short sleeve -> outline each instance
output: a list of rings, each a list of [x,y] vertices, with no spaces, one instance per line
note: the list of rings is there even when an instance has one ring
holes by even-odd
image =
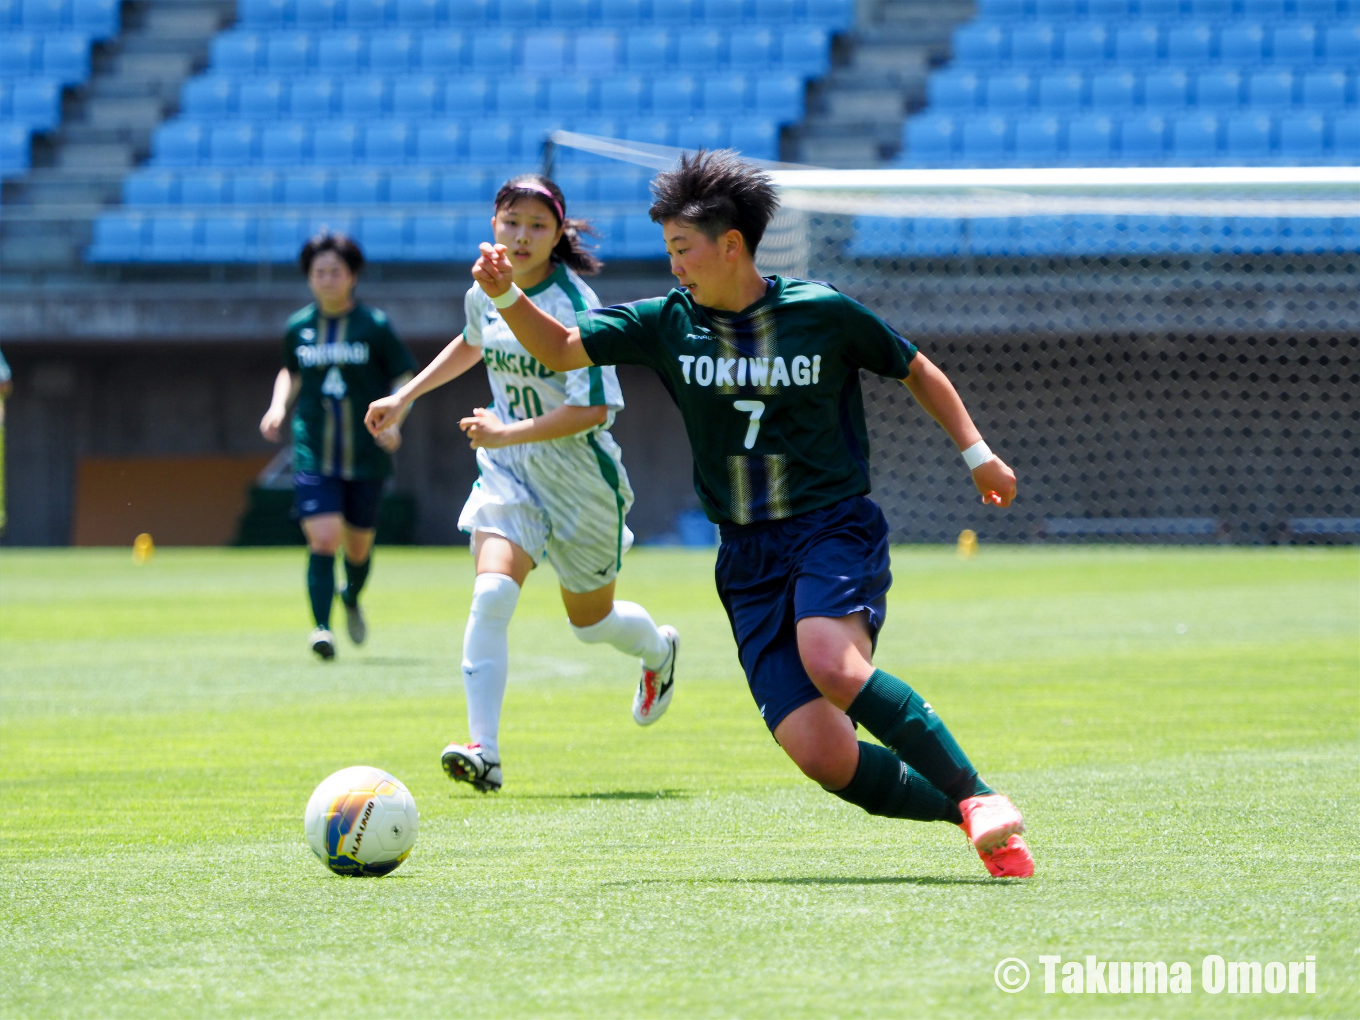
[[[463,331],[464,341],[469,345],[475,347],[481,347],[482,343],[481,313],[478,296],[481,292],[479,285],[475,285],[466,292],[464,303],[465,325]]]
[[[656,367],[657,353],[660,349],[659,327],[660,313],[664,299],[650,299],[642,301],[596,309],[577,311],[577,322],[584,348],[591,361],[597,366],[632,364]]]
[[[565,386],[565,403],[574,406],[605,406],[615,411],[624,409],[624,400],[614,367],[594,365],[584,369],[573,370],[566,373]]]
[[[836,310],[839,329],[842,336],[847,360],[856,366],[885,377],[904,379],[909,375],[911,362],[918,352],[913,345],[860,303],[843,295],[839,295],[841,303]]]

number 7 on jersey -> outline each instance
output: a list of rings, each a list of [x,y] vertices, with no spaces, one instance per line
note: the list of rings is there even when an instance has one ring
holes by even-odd
[[[765,402],[756,400],[735,400],[733,406],[736,411],[750,415],[749,423],[744,442],[744,448],[749,450],[753,448],[759,431],[761,418],[765,409]]]

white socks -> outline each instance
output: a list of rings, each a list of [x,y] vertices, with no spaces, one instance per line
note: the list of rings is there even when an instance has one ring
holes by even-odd
[[[664,664],[670,652],[669,642],[660,632],[645,608],[632,602],[616,601],[610,614],[600,621],[587,627],[571,627],[578,639],[587,644],[606,643],[623,653],[641,658],[645,668],[654,671]]]
[[[517,604],[520,588],[510,576],[497,573],[477,574],[463,645],[462,673],[466,698],[471,743],[480,743],[487,756],[498,761],[498,730],[508,671],[508,626]]]

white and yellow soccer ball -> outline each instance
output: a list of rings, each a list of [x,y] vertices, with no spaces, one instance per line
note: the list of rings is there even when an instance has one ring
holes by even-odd
[[[377,876],[391,873],[408,857],[416,840],[419,816],[413,797],[399,780],[382,770],[366,766],[353,766],[334,773],[320,783],[305,806],[304,825],[307,842],[324,865],[335,874]]]

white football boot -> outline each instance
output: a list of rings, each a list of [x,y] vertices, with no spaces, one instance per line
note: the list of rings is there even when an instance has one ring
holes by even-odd
[[[479,792],[498,792],[502,785],[502,771],[500,762],[485,754],[479,743],[465,745],[451,742],[442,752],[441,763],[443,769],[451,779],[472,784]]]
[[[321,659],[329,661],[335,657],[335,637],[327,628],[317,626],[312,632],[309,639],[311,648]]]
[[[662,625],[658,629],[666,638],[670,647],[670,653],[665,662],[655,671],[644,668],[633,700],[632,711],[634,720],[638,725],[647,726],[655,722],[666,712],[673,697],[679,637],[675,628],[669,625]]]

